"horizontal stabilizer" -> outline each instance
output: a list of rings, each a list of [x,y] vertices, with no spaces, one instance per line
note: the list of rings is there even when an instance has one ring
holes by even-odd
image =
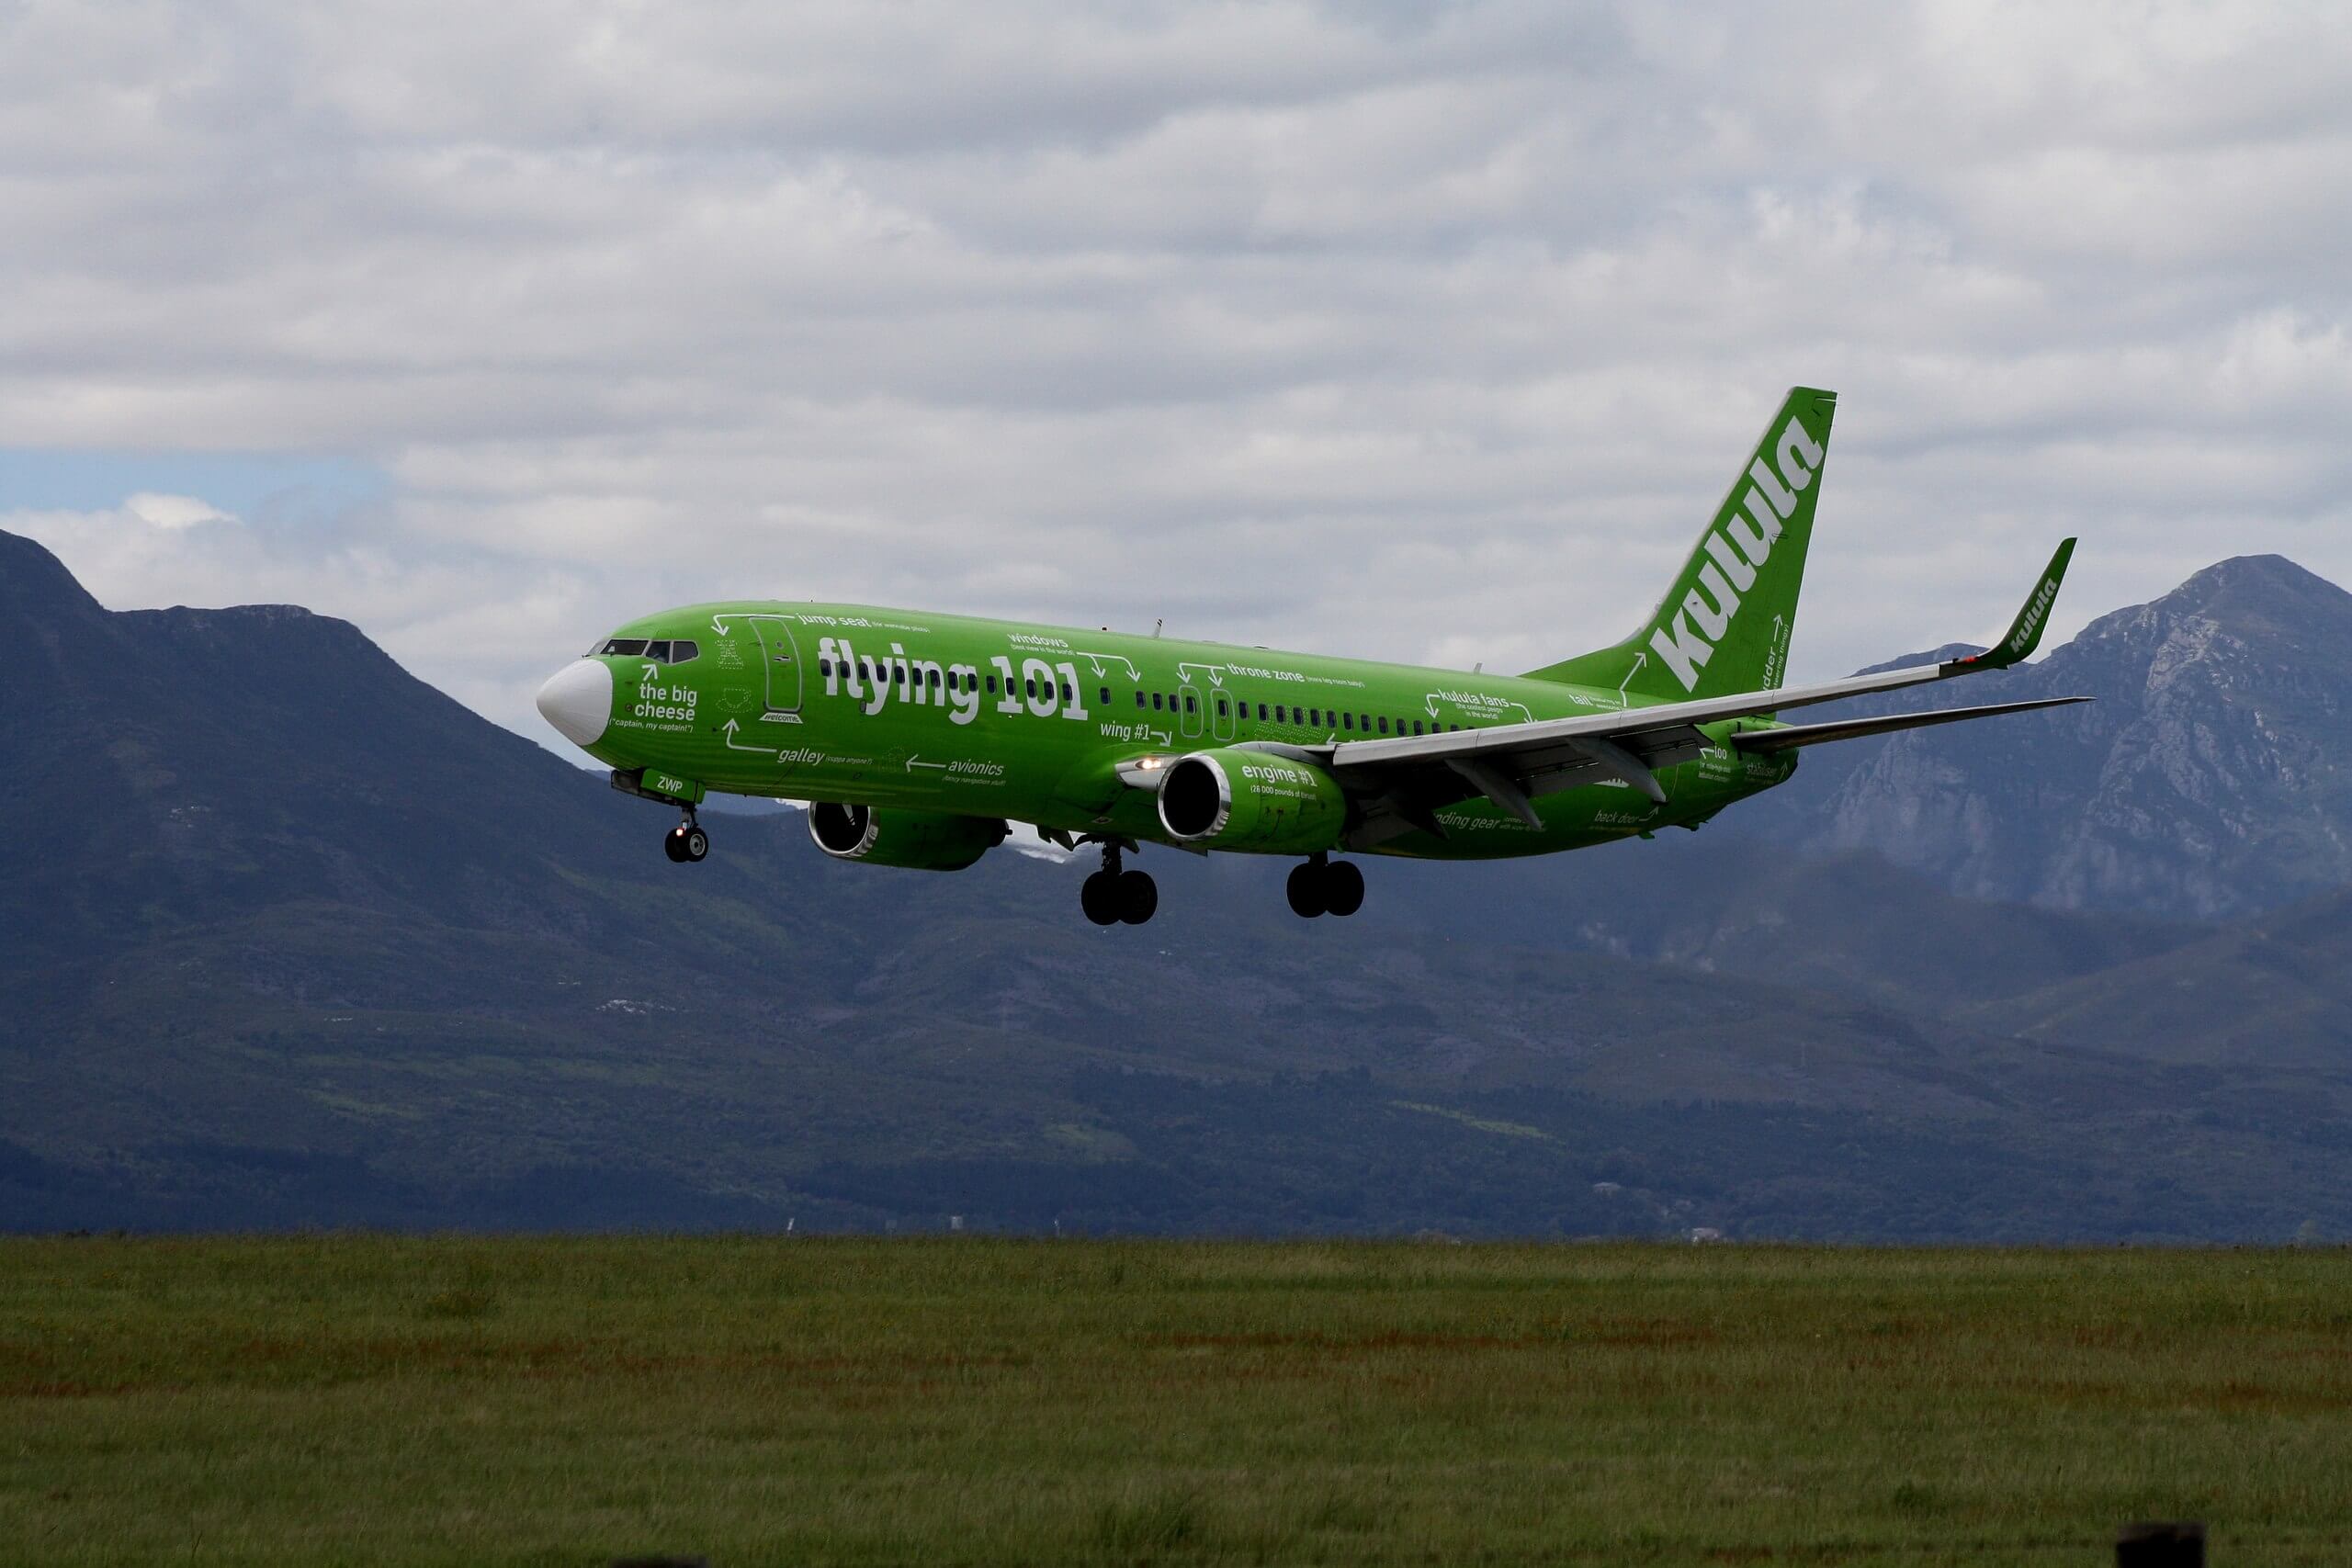
[[[1816,744],[1996,716],[2034,710],[2092,701],[2088,696],[2065,696],[1910,714],[1789,727],[1735,735],[1731,745],[1744,752],[1772,753]]]

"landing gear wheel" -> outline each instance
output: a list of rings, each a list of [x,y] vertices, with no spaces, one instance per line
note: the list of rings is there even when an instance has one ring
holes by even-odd
[[[684,859],[690,863],[698,863],[704,860],[708,852],[709,843],[707,832],[696,825],[688,827],[684,832],[682,843]]]
[[[682,823],[667,835],[664,841],[664,852],[673,863],[697,863],[706,858],[708,851],[707,833],[695,823]]]
[[[1086,918],[1098,926],[1108,926],[1118,922],[1121,918],[1121,904],[1117,876],[1109,871],[1100,871],[1086,877],[1081,886],[1081,907]]]
[[[663,840],[663,850],[666,857],[674,863],[683,863],[686,858],[684,847],[684,829],[683,825],[671,830]]]
[[[1311,862],[1294,867],[1287,879],[1286,892],[1289,904],[1294,912],[1303,918],[1316,918],[1325,913],[1327,906],[1323,868]]]
[[[1346,917],[1353,914],[1363,906],[1365,888],[1361,870],[1351,863],[1335,861],[1329,863],[1323,870],[1320,893],[1327,912],[1335,917]]]
[[[1148,873],[1130,869],[1119,874],[1116,883],[1118,919],[1130,925],[1140,925],[1149,920],[1156,911],[1158,901],[1156,884]]]

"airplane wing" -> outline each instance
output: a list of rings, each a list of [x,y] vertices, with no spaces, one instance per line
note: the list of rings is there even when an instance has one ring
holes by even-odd
[[[1532,799],[1579,784],[1617,778],[1660,803],[1665,797],[1655,771],[1694,759],[1713,743],[1697,728],[1702,724],[1761,715],[2009,667],[2036,649],[2076,541],[2064,540],[2004,637],[1982,653],[1944,661],[1809,685],[1593,712],[1559,718],[1419,736],[1306,746],[1246,741],[1245,747],[1310,760],[1327,768],[1364,808],[1361,829],[1351,837],[1365,846],[1414,829],[1443,835],[1433,814],[1443,806],[1481,795],[1528,824],[1537,825]],[[2068,698],[1758,731],[1734,739],[1742,750],[1765,751],[2080,700]]]
[[[1995,716],[2089,702],[2088,696],[2065,696],[1800,726],[1779,727],[1770,730],[1736,734],[1731,739],[1732,748],[1744,752],[1770,753],[1815,744]]]

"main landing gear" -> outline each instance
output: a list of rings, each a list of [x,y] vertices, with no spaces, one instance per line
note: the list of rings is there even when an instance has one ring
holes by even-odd
[[[707,832],[701,829],[692,807],[684,808],[682,822],[669,832],[664,840],[664,852],[673,863],[700,863],[708,853],[709,842]]]
[[[1330,860],[1319,852],[1290,873],[1285,889],[1292,911],[1304,918],[1314,918],[1327,913],[1338,917],[1351,916],[1362,907],[1365,889],[1363,874],[1352,863]]]
[[[1104,841],[1102,869],[1087,877],[1080,887],[1081,908],[1087,918],[1100,927],[1122,922],[1136,926],[1150,920],[1159,903],[1156,884],[1149,874],[1138,870],[1122,870],[1122,846],[1116,840]]]

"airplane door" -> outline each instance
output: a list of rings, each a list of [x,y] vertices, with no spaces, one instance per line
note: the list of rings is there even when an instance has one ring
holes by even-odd
[[[1219,742],[1228,742],[1234,739],[1236,732],[1233,698],[1222,689],[1211,693],[1211,718],[1213,734]]]
[[[1199,694],[1188,684],[1182,690],[1181,695],[1182,709],[1181,717],[1182,733],[1188,739],[1197,739],[1203,734],[1204,719]]]
[[[760,618],[751,622],[760,645],[764,681],[765,721],[799,723],[805,680],[797,645],[788,624],[781,620]]]

